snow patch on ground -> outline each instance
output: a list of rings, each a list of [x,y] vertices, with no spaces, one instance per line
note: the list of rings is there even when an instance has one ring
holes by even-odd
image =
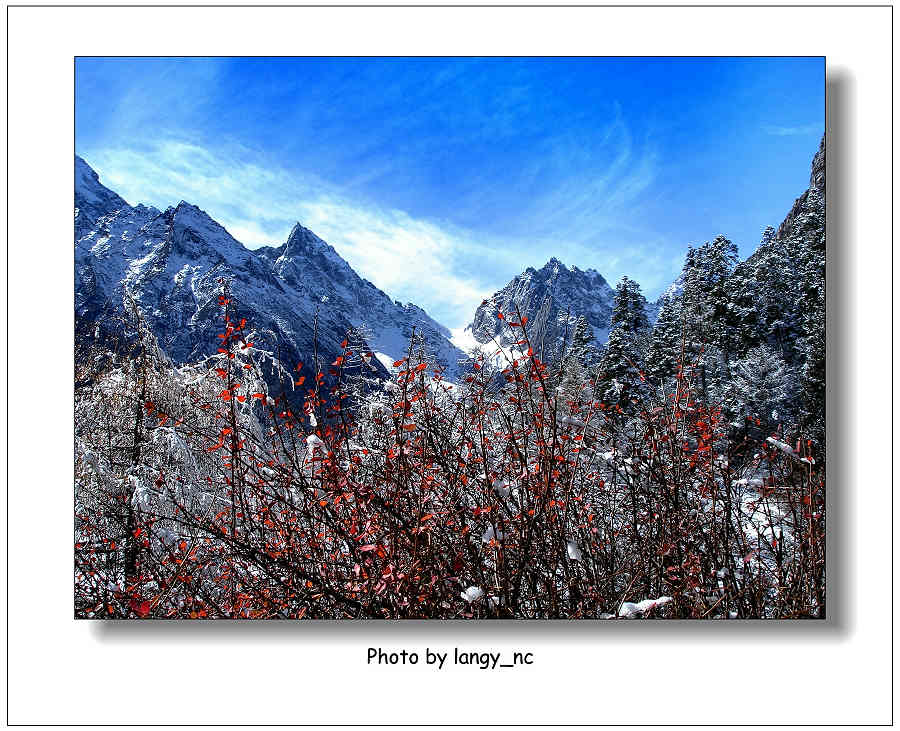
[[[673,598],[668,596],[662,596],[655,599],[646,599],[636,603],[628,602],[623,602],[618,613],[618,617],[629,618],[636,618],[642,616],[654,608],[673,602]]]

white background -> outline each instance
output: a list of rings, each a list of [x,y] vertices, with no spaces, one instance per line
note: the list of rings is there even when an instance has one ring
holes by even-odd
[[[9,416],[8,588],[9,723],[766,723],[888,723],[891,719],[891,423],[886,390],[891,352],[887,329],[891,310],[892,16],[889,8],[387,8],[213,9],[11,8],[9,18],[8,158]],[[115,625],[72,621],[72,227],[73,55],[826,55],[829,79],[829,199],[829,621],[825,623],[515,623],[468,625],[453,623],[119,623]],[[366,667],[366,647],[453,648],[535,652],[532,668],[496,671]]]

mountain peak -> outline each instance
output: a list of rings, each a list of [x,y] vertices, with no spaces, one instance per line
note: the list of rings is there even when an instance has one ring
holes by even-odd
[[[75,157],[75,180],[77,189],[79,182],[90,184],[90,180],[94,183],[99,183],[99,175],[83,158],[76,154]]]
[[[103,185],[97,172],[80,156],[75,155],[74,166],[74,186],[75,226],[76,240],[91,230],[99,218],[119,210],[131,208],[127,202],[117,194]]]
[[[611,327],[612,306],[615,294],[603,277],[594,270],[583,271],[574,266],[568,267],[554,255],[540,270],[528,267],[477,309],[470,328],[476,340],[483,343],[497,338],[501,343],[510,344],[515,338],[496,316],[497,309],[504,312],[519,312],[546,332],[546,342],[561,341],[565,328],[564,322],[574,316],[584,315],[598,341],[605,342]]]
[[[818,191],[824,195],[825,187],[825,136],[823,135],[821,139],[819,148],[813,159],[811,166],[810,183],[810,188]]]
[[[310,235],[314,235],[312,231],[304,226],[298,220],[293,226],[289,235],[289,238],[297,235],[301,235],[305,234]]]
[[[79,198],[86,203],[96,203],[115,202],[120,208],[129,206],[120,196],[100,183],[100,176],[81,156],[75,155],[75,192],[76,202]]]
[[[342,268],[349,267],[346,263],[337,253],[334,248],[309,229],[297,222],[293,227],[284,246],[281,256],[286,259],[316,255],[321,256],[330,261],[333,267]]]
[[[169,209],[172,213],[173,221],[181,227],[205,231],[203,232],[227,233],[223,227],[208,214],[197,206],[182,200],[173,208]]]
[[[326,244],[323,240],[314,233],[299,222],[296,222],[290,232],[287,241],[287,248],[294,248],[300,246],[307,247],[317,244]]]

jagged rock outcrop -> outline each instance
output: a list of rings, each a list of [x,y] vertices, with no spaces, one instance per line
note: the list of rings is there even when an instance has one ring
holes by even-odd
[[[825,138],[823,135],[819,148],[812,161],[809,188],[797,199],[781,224],[776,231],[776,238],[783,239],[788,237],[797,220],[814,205],[818,205],[818,201],[813,201],[809,199],[818,197],[823,205],[825,201]]]
[[[466,328],[479,343],[486,343],[496,338],[502,345],[509,345],[515,339],[504,322],[497,318],[498,311],[510,314],[517,311],[528,318],[530,332],[535,340],[551,350],[571,336],[578,317],[585,318],[598,345],[604,345],[610,333],[615,291],[601,274],[593,269],[582,270],[575,266],[568,267],[554,256],[540,269],[528,268],[482,304],[476,311],[472,323]],[[659,308],[658,303],[648,303],[647,311],[650,322],[654,322]]]

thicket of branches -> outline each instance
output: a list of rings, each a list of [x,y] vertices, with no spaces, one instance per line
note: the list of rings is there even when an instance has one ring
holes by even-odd
[[[336,361],[315,365],[313,382],[292,375],[277,392],[269,386],[272,356],[254,347],[251,324],[236,316],[224,288],[219,352],[203,363],[178,368],[169,361],[136,315],[129,353],[78,357],[83,368],[99,363],[99,371],[76,376],[75,609],[76,617],[307,618],[592,618],[648,616],[687,618],[823,617],[825,613],[825,480],[814,418],[776,419],[737,398],[755,388],[775,387],[752,398],[794,404],[777,393],[783,374],[760,374],[752,368],[751,343],[736,360],[721,345],[730,334],[698,330],[722,318],[687,288],[679,307],[661,315],[665,331],[641,319],[637,285],[622,282],[608,347],[596,352],[585,329],[576,327],[559,357],[542,362],[528,321],[514,312],[496,313],[514,335],[516,346],[478,355],[460,383],[450,386],[429,363],[415,338],[387,384],[367,379],[358,364],[372,356],[348,340]]]

